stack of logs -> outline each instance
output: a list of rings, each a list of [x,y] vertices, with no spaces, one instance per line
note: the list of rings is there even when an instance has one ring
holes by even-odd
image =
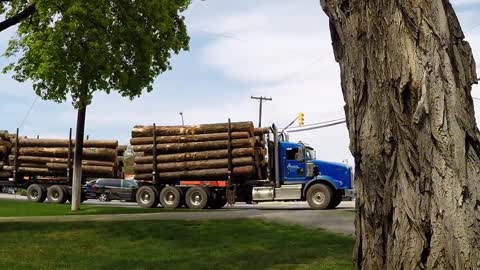
[[[12,178],[12,173],[13,172],[4,170],[4,167],[8,165],[8,156],[11,150],[12,146],[9,133],[6,131],[0,131],[0,180],[8,180],[11,176]]]
[[[135,153],[135,179],[142,181],[153,181],[153,152],[154,134],[156,142],[157,180],[162,181],[195,180],[225,180],[228,175],[228,147],[229,143],[228,122],[218,124],[208,124],[193,126],[157,126],[154,131],[154,126],[134,126],[132,133],[132,138],[130,142]],[[267,178],[267,163],[264,159],[266,154],[264,139],[264,134],[268,133],[268,129],[254,129],[253,122],[232,122],[231,129],[232,163],[233,167],[232,174],[233,179],[239,180],[262,179]]]
[[[73,162],[75,141],[72,141],[69,149],[69,141],[60,139],[43,139],[19,138],[18,145],[18,156],[17,160],[18,174],[23,177],[34,177],[38,179],[48,179],[55,180],[62,179],[67,180],[67,171],[69,164],[69,151],[70,153],[70,164],[73,169]],[[124,147],[119,147],[117,141],[99,140],[86,140],[84,143],[83,153],[82,174],[85,177],[121,177],[122,167],[123,160],[118,158],[118,154],[125,152]],[[5,170],[12,172],[14,169],[16,148],[15,150],[15,139],[11,138],[12,147],[8,159],[9,166],[4,166]]]

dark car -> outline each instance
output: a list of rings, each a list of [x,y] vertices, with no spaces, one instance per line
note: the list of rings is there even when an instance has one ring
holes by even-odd
[[[103,202],[114,200],[131,201],[135,201],[135,194],[138,187],[137,183],[133,180],[118,179],[102,178],[97,179],[89,181],[84,185],[83,189],[88,199],[97,199]]]

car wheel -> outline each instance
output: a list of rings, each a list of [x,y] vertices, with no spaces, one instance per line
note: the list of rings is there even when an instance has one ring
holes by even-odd
[[[164,188],[163,188],[161,192],[160,193],[160,203],[164,208],[171,209],[178,208],[180,205],[182,201],[182,193],[180,188],[172,186],[168,186]]]
[[[203,209],[207,207],[208,205],[208,190],[202,187],[195,186],[193,187],[192,187],[187,190],[185,198],[188,208],[193,209]]]
[[[138,189],[138,190],[136,194],[136,198],[137,204],[138,204],[143,208],[153,208],[158,206],[159,201],[159,197],[157,189],[151,186],[143,186]]]
[[[107,202],[111,201],[108,194],[104,192],[105,193],[100,194],[98,198],[99,201],[103,202]]]
[[[30,185],[27,190],[27,197],[29,201],[41,203],[42,202],[46,199],[47,195],[47,193],[43,187],[37,184],[32,184],[34,185]]]
[[[62,187],[58,185],[53,185],[55,186],[52,186],[47,189],[47,193],[48,201],[52,203],[58,204],[62,204],[66,202],[67,198],[67,195]]]
[[[308,203],[312,209],[318,209],[320,210],[327,209],[331,202],[332,198],[332,190],[327,185],[323,184],[314,184],[308,189],[307,194],[307,199]]]

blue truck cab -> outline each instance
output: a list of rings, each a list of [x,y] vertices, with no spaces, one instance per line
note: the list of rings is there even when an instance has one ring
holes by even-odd
[[[254,201],[307,201],[312,209],[332,209],[339,205],[344,197],[354,198],[353,181],[353,172],[352,167],[346,164],[330,162],[316,159],[316,153],[313,148],[301,142],[292,142],[284,140],[280,141],[276,135],[273,145],[272,158],[275,160],[272,167],[272,179],[269,180],[274,183],[274,187],[268,187],[262,186],[254,187],[252,191],[252,197]]]
[[[311,208],[319,208],[318,204],[322,204],[323,199],[325,202],[323,208],[334,208],[340,203],[343,197],[353,197],[352,178],[352,167],[345,164],[324,161],[316,159],[316,152],[312,147],[300,142],[295,142],[281,141],[279,144],[279,155],[280,159],[279,166],[280,179],[283,186],[295,185],[302,184],[302,197],[309,201]],[[310,190],[313,186],[315,191]],[[331,201],[328,205],[326,201]],[[313,196],[317,198],[308,198]]]

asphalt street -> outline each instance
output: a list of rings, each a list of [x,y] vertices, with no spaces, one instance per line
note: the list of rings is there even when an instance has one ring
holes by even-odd
[[[354,202],[346,201],[341,203],[337,209],[333,210],[311,210],[306,202],[270,202],[255,204],[247,204],[239,203],[232,206],[227,206],[220,210],[210,210],[199,212],[170,212],[160,213],[138,214],[98,215],[72,216],[42,217],[0,217],[0,223],[9,222],[58,222],[81,221],[103,221],[110,220],[114,221],[125,220],[204,220],[227,219],[250,218],[271,220],[288,224],[293,224],[303,226],[309,228],[322,228],[334,232],[350,235],[354,235]],[[108,206],[133,207],[138,207],[137,203],[129,203],[116,201],[110,202],[100,202],[97,200],[87,200],[85,204]],[[0,194],[0,199],[9,199],[26,200],[26,197],[7,194]]]

